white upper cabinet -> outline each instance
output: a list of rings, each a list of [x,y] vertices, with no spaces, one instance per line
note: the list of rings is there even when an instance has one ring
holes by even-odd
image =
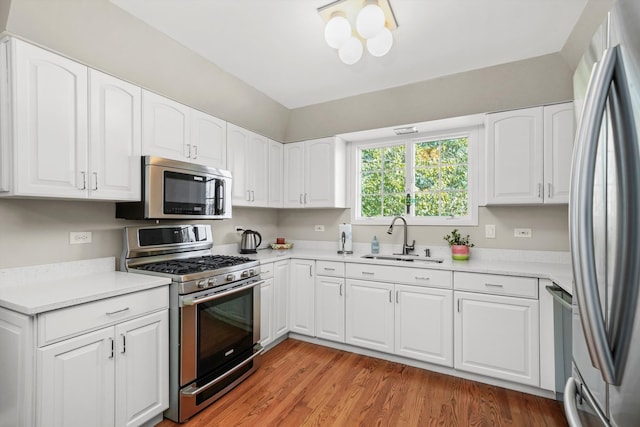
[[[140,196],[140,89],[123,81],[90,69],[83,65],[16,39],[5,39],[2,44],[2,72],[8,85],[1,88],[3,98],[9,101],[2,106],[1,175],[0,189],[6,192],[2,195],[71,198],[91,198],[109,200],[137,200]]]
[[[268,144],[269,153],[268,174],[268,207],[283,208],[283,144],[269,139]]]
[[[233,177],[232,190],[232,202],[234,206],[269,207],[270,181],[270,140],[255,133],[229,123],[227,135],[227,163]]]
[[[487,128],[486,153],[486,176],[487,204],[522,204],[567,203],[572,149],[574,132],[573,103],[565,103],[550,106],[538,107],[488,114],[486,121]]]
[[[284,207],[291,208],[316,207],[346,207],[346,143],[338,137],[332,137],[289,144],[284,144]]]
[[[90,195],[102,199],[139,200],[141,192],[140,186],[141,182],[141,88],[95,70],[90,70],[89,76],[90,82],[90,138],[90,174],[88,178]]]
[[[226,170],[226,122],[175,101],[151,92],[143,91],[143,154],[196,163]]]

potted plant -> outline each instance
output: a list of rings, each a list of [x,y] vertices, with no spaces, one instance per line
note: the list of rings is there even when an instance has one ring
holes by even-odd
[[[454,229],[451,233],[444,236],[443,239],[447,241],[451,247],[452,257],[455,260],[468,260],[470,255],[470,248],[474,246],[474,244],[470,242],[470,236],[462,237],[458,231],[458,229]]]

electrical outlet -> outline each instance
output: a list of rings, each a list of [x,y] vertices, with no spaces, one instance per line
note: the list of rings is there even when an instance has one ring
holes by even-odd
[[[72,244],[84,244],[91,243],[92,241],[92,233],[90,232],[70,232],[69,235],[69,243]]]
[[[325,230],[325,229],[324,225],[315,225],[314,230],[318,232],[324,232]]]
[[[532,230],[529,228],[515,228],[514,231],[514,237],[529,238],[531,238],[532,234]]]
[[[493,224],[486,224],[485,227],[485,237],[488,238],[494,239],[496,238],[496,234],[495,225]]]

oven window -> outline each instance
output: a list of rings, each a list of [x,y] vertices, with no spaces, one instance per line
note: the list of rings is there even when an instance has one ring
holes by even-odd
[[[253,348],[253,308],[253,297],[254,287],[246,290],[198,305],[198,352],[197,376],[200,377],[241,356],[248,349]]]

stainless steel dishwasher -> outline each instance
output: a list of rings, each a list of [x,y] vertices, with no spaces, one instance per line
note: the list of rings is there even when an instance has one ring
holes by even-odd
[[[554,283],[552,286],[547,286],[546,289],[553,297],[554,301],[554,349],[555,371],[555,387],[557,400],[563,400],[564,388],[567,380],[572,374],[571,366],[572,358],[572,296],[563,289]]]

